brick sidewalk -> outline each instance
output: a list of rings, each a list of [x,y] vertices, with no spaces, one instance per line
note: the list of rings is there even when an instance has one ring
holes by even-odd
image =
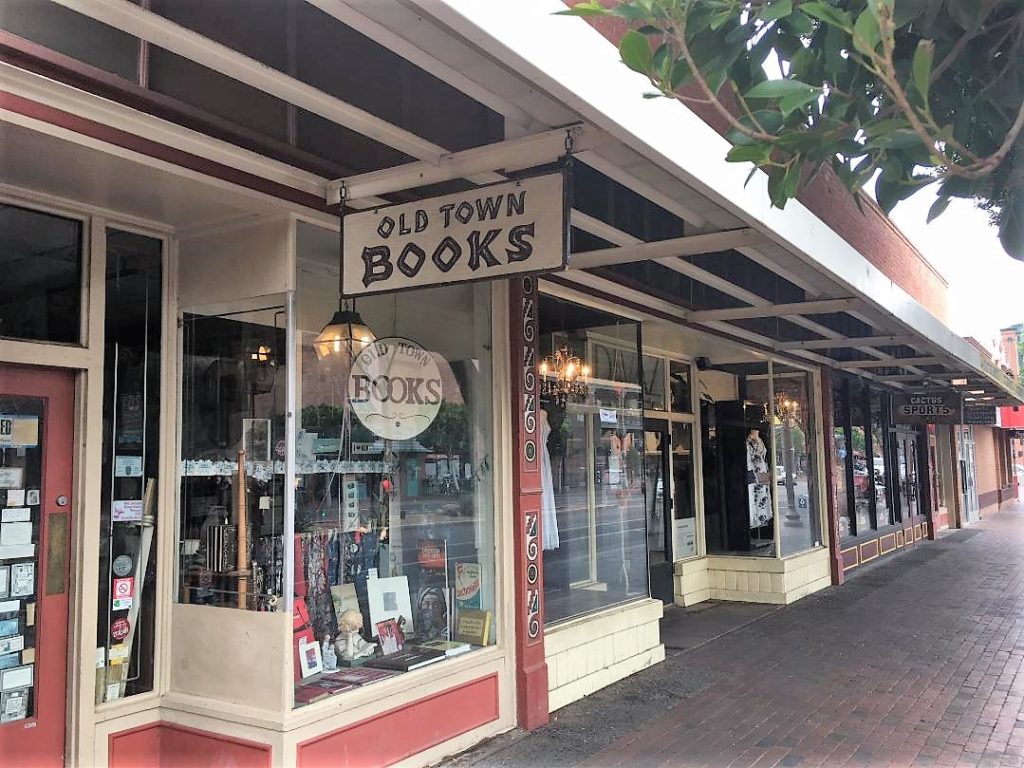
[[[512,735],[454,760],[458,766],[626,766],[644,768],[663,766],[903,766],[946,765],[1024,766],[1024,505],[992,517],[972,529],[955,532],[869,566],[845,585],[814,595],[691,651],[671,654],[665,662],[559,711],[548,726],[522,738]]]

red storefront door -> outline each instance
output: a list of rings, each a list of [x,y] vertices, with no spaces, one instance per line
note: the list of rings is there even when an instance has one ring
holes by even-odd
[[[61,371],[0,365],[0,766],[60,766],[64,765],[68,620],[68,554],[71,531],[74,388],[73,374]]]

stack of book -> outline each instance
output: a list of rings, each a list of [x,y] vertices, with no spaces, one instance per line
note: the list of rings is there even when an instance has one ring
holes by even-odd
[[[400,671],[405,672],[413,670],[444,659],[446,656],[445,652],[418,647],[414,647],[383,656],[374,658],[367,662],[364,668],[369,668]]]
[[[418,650],[442,651],[447,659],[470,651],[472,647],[469,643],[445,640],[436,640],[412,646]]]

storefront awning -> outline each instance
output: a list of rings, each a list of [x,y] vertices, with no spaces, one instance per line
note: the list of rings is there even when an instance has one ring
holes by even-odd
[[[66,85],[2,64],[15,98],[51,106],[128,133],[133,131],[197,158],[267,179],[293,208],[320,219],[339,198],[340,181],[353,193],[345,202],[352,209],[417,198],[427,184],[477,185],[501,181],[517,170],[547,163],[570,147],[577,162],[577,194],[571,214],[574,254],[563,279],[614,295],[637,289],[675,320],[903,389],[954,386],[991,405],[1024,403],[1024,389],[922,306],[797,200],[781,210],[771,207],[763,174],[746,181],[747,167],[724,162],[728,143],[699,117],[675,100],[642,98],[650,84],[621,65],[616,49],[585,21],[553,15],[566,7],[558,0],[523,0],[510,4],[460,0],[361,1],[308,0],[311,5],[503,118],[505,141],[455,151],[343,99],[141,7],[114,0],[54,0],[67,7],[312,114],[388,150],[373,157],[411,157],[406,163],[380,162],[372,170],[343,180],[329,178],[242,150],[160,118],[85,95]],[[15,104],[11,113],[20,123],[33,120]],[[312,188],[319,192],[320,206],[306,202]]]
[[[586,22],[553,15],[565,6],[557,0],[537,0],[509,5],[462,0],[413,0],[420,9],[494,59],[588,123],[606,133],[611,140],[585,153],[582,160],[621,182],[659,206],[663,205],[705,234],[712,229],[751,239],[746,245],[733,246],[747,258],[805,291],[804,300],[777,302],[683,258],[694,236],[650,242],[607,229],[601,236],[613,246],[574,255],[571,266],[576,270],[649,260],[736,299],[736,306],[688,311],[686,322],[729,329],[746,336],[759,336],[772,347],[898,387],[953,386],[988,404],[1024,402],[1024,388],[942,323],[797,200],[782,210],[771,207],[764,174],[757,174],[747,183],[748,167],[725,162],[728,142],[684,105],[671,100],[642,98],[650,83],[621,65],[616,49]],[[782,334],[744,332],[738,321],[778,317],[811,333],[795,340]],[[845,333],[820,318],[845,313],[866,333]],[[512,98],[522,110],[530,112],[535,92]],[[401,31],[415,42],[416,27]],[[497,72],[489,72],[490,82],[497,86]]]

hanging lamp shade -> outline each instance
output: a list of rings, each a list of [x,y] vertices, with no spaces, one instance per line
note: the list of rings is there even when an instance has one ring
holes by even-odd
[[[355,310],[343,308],[337,311],[312,343],[319,360],[330,356],[357,355],[367,346],[375,341],[376,337]]]

